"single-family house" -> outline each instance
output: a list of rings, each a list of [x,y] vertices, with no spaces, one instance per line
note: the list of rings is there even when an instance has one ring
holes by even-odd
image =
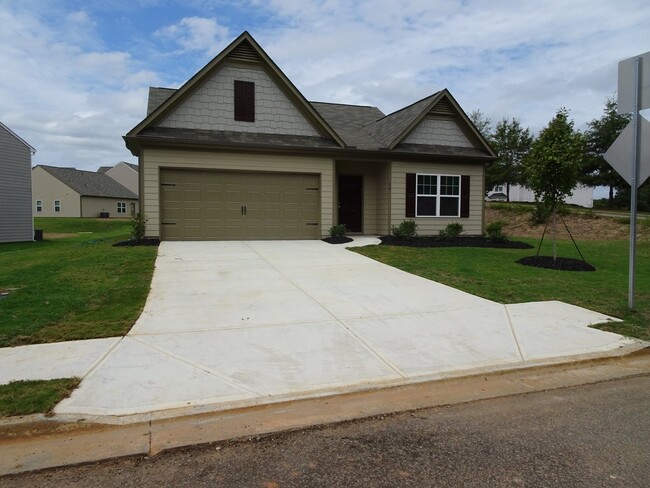
[[[32,208],[31,157],[36,152],[34,148],[0,121],[0,242],[15,242],[32,241],[34,237],[34,232]]]
[[[589,208],[593,208],[593,199],[594,187],[579,185],[572,190],[572,195],[566,198],[565,203]],[[512,202],[535,202],[535,196],[533,191],[521,185],[510,185],[509,200]],[[507,197],[505,185],[498,185],[488,192],[486,198],[489,201],[507,201]]]
[[[386,116],[377,107],[308,101],[247,31],[243,33],[179,89],[150,88],[147,116],[124,137],[127,147],[139,159],[141,210],[148,219],[146,235],[167,240],[278,239],[318,239],[327,235],[332,224],[344,223],[350,232],[364,234],[388,234],[393,226],[407,219],[417,221],[420,234],[434,234],[451,222],[461,222],[466,234],[482,234],[484,198],[484,165],[496,155],[448,90],[444,89]]]
[[[34,208],[34,215],[45,217],[103,217],[108,218],[133,217],[139,210],[138,196],[106,174],[70,168],[41,165],[37,165],[32,170],[32,177]]]
[[[98,172],[107,175],[138,196],[139,192],[139,170],[138,165],[122,161],[111,167],[104,166],[99,168]]]

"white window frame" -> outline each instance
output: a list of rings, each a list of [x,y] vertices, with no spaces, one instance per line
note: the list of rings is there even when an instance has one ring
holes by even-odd
[[[117,202],[117,214],[125,214],[126,216],[126,202]]]
[[[415,216],[418,217],[443,218],[459,218],[461,213],[461,202],[462,182],[461,175],[449,174],[423,173],[416,173],[415,190]],[[456,215],[440,215],[440,197],[449,198],[458,198],[458,211]],[[419,176],[436,176],[436,194],[423,194],[419,193]],[[435,215],[425,215],[419,213],[418,202],[419,197],[429,197],[436,198],[436,210]],[[453,177],[458,179],[458,195],[441,195],[442,177]]]
[[[40,212],[39,213],[43,211],[43,205],[42,200],[36,200],[36,212]]]
[[[59,200],[54,200],[54,212],[58,212],[57,213],[61,211],[61,201]]]

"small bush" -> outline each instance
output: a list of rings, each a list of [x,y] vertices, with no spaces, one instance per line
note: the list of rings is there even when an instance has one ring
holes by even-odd
[[[459,223],[454,222],[447,225],[445,229],[439,231],[439,237],[443,239],[454,239],[460,236],[463,230],[463,225]]]
[[[415,221],[411,220],[405,220],[397,226],[392,226],[391,234],[399,239],[408,240],[416,236],[417,232],[418,226]]]
[[[503,231],[504,225],[505,227],[505,222],[501,221],[495,221],[486,226],[485,233],[487,238],[496,241],[503,241],[507,240],[507,236]]]
[[[329,231],[330,237],[335,238],[341,238],[345,237],[348,231],[345,225],[346,224],[337,224],[330,227]]]
[[[547,222],[551,214],[550,209],[542,202],[538,202],[533,208],[531,215],[529,219],[529,223],[533,226],[544,224]]]
[[[139,213],[130,220],[131,230],[131,238],[137,240],[144,239],[146,230],[146,223],[148,220],[143,213]]]

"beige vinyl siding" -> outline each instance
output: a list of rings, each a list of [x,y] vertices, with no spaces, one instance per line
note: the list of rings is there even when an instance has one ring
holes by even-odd
[[[337,170],[337,175],[361,175],[363,178],[363,220],[362,224],[363,234],[383,234],[387,233],[386,229],[388,202],[388,175],[387,170],[390,164],[379,162],[357,162],[339,161],[336,166]]]
[[[33,227],[31,193],[31,150],[11,133],[0,126],[0,242],[17,242],[33,240]]]
[[[393,162],[391,178],[392,189],[391,194],[391,225],[397,225],[406,219],[405,214],[406,173],[422,173],[456,175],[470,175],[470,207],[469,218],[451,217],[418,217],[412,219],[418,223],[418,234],[423,235],[435,235],[448,224],[452,222],[460,222],[464,228],[463,233],[469,235],[480,235],[483,231],[483,189],[484,167],[479,165],[432,163]]]
[[[81,200],[79,194],[43,169],[37,165],[32,171],[32,203],[35,217],[81,217],[81,212],[80,204]],[[54,200],[60,200],[61,204],[61,212],[54,212]],[[36,200],[41,200],[43,204],[43,212],[36,212]]]
[[[151,237],[160,237],[160,168],[191,169],[217,169],[221,170],[320,174],[321,211],[320,232],[321,237],[327,235],[333,221],[333,195],[334,161],[329,158],[298,156],[263,155],[239,153],[224,153],[207,151],[157,148],[142,148],[140,159],[141,163],[140,168],[143,187],[143,214],[148,218],[146,236]]]
[[[139,194],[138,181],[138,172],[133,169],[129,166],[121,162],[104,173],[137,195]]]
[[[132,199],[111,198],[101,197],[83,196],[81,199],[81,217],[98,218],[101,212],[108,212],[110,218],[131,218],[130,206],[131,202],[135,204],[135,213],[139,211],[139,205],[138,200]],[[117,214],[117,202],[126,202],[126,214]]]

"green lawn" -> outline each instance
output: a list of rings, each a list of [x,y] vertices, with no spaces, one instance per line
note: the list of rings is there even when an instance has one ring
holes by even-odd
[[[7,416],[27,415],[37,413],[47,413],[51,411],[57,403],[69,396],[72,391],[78,386],[80,380],[77,378],[64,378],[64,379],[29,381],[19,381],[10,383],[6,385],[0,385],[0,417]]]
[[[28,243],[0,243],[0,289],[11,289],[10,295],[0,300],[0,347],[27,344],[115,336],[125,334],[131,327],[143,308],[150,284],[156,252],[156,247],[111,247],[114,242],[127,239],[130,233],[129,220],[62,218],[36,218],[35,227],[47,233],[74,234],[67,237]]]
[[[596,272],[572,272],[549,270],[519,265],[515,262],[522,257],[535,254],[535,250],[490,249],[478,248],[416,248],[385,246],[370,246],[354,249],[359,253],[411,273],[446,284],[479,296],[502,303],[515,303],[546,300],[559,300],[625,319],[622,324],[606,324],[601,328],[650,341],[650,242],[639,242],[637,246],[636,312],[627,312],[628,282],[628,241],[594,242],[578,243],[586,260],[596,268]],[[559,257],[579,257],[570,241],[559,241]],[[541,254],[550,255],[550,244],[545,241]],[[538,241],[532,239],[520,239],[536,246]]]

